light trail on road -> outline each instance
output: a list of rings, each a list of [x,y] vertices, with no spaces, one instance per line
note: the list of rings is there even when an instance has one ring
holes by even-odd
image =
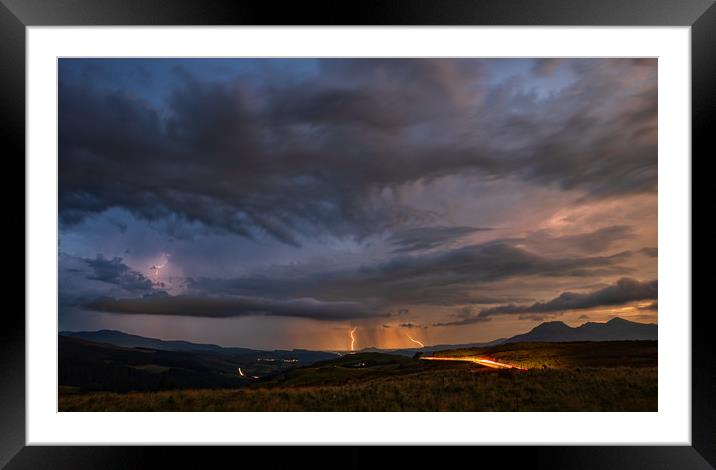
[[[477,357],[465,356],[467,357],[422,357],[419,359],[426,360],[457,361],[468,362],[479,364],[488,367],[498,369],[508,369],[527,370],[529,369],[518,366],[499,362],[488,359],[481,358]]]

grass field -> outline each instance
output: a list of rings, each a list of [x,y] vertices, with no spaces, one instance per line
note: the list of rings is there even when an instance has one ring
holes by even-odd
[[[429,375],[417,373],[391,378],[383,378],[343,385],[291,387],[268,387],[233,390],[184,390],[119,394],[104,392],[60,397],[60,411],[657,411],[657,376],[655,368],[599,368],[574,371],[565,370],[505,371],[453,370],[447,369]]]
[[[534,343],[514,344],[484,349],[455,350],[437,353],[442,356],[480,355],[531,368],[527,371],[491,369],[472,364],[447,361],[426,361],[379,353],[360,353],[291,370],[256,382],[244,388],[212,390],[173,390],[153,392],[112,393],[108,392],[60,393],[59,411],[657,411],[656,342],[634,342],[586,343]]]
[[[658,347],[656,341],[611,341],[607,342],[571,342],[567,343],[543,342],[513,343],[485,348],[457,349],[437,352],[433,355],[440,357],[449,357],[472,356],[488,357],[496,360],[531,369],[540,368],[560,368],[565,369],[580,367],[656,367]]]

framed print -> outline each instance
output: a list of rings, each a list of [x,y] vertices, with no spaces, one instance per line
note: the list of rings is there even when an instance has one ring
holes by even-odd
[[[169,445],[478,445],[498,458],[507,444],[526,465],[585,467],[711,468],[716,460],[713,400],[716,385],[707,317],[696,307],[693,287],[709,281],[692,270],[710,259],[701,252],[692,265],[694,186],[693,161],[712,142],[715,8],[710,1],[664,2],[445,2],[439,10],[427,2],[369,3],[348,16],[317,3],[277,10],[251,4],[178,2],[168,8],[159,3],[3,2],[3,119],[18,162],[25,155],[25,310],[9,317],[3,339],[2,462],[7,468],[137,466]],[[369,454],[350,448],[356,461]]]

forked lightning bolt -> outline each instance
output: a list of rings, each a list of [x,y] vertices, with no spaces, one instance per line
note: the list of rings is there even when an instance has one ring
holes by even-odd
[[[350,331],[351,345],[351,351],[354,351],[355,340],[355,336],[354,334],[357,328],[355,327]]]
[[[409,340],[417,344],[422,348],[424,348],[424,344],[421,342],[412,338],[411,336],[406,334]]]

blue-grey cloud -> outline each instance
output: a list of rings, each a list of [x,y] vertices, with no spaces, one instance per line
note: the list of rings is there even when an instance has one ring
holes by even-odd
[[[282,300],[233,296],[170,295],[160,292],[138,298],[99,298],[87,303],[84,307],[91,310],[120,314],[134,314],[220,318],[248,316],[271,316],[290,317],[329,321],[387,317],[389,313],[385,312],[380,306],[356,302],[324,302],[313,299],[300,299]]]
[[[396,195],[401,187],[448,176],[479,179],[516,178],[532,184],[582,192],[587,199],[656,191],[656,61],[574,60],[565,62],[577,79],[561,91],[546,98],[522,92],[510,80],[496,85],[486,81],[485,61],[444,59],[328,60],[291,62],[294,66],[315,69],[310,78],[275,79],[276,75],[244,74],[223,80],[207,80],[184,72],[173,84],[161,105],[121,87],[92,87],[92,82],[72,80],[60,71],[59,96],[59,202],[61,223],[70,225],[117,206],[149,221],[174,217],[249,238],[268,236],[294,247],[307,237],[324,234],[357,239],[410,225],[434,222],[436,215],[414,206]],[[636,69],[647,71],[645,78],[630,80]]]
[[[312,297],[324,300],[338,300],[374,298],[391,305],[425,304],[436,305],[486,304],[499,302],[499,298],[475,292],[475,288],[483,284],[521,276],[576,277],[630,273],[631,269],[624,266],[624,261],[632,256],[632,252],[622,252],[607,256],[544,257],[500,241],[486,243],[411,255],[399,255],[378,263],[367,263],[356,269],[343,269],[327,271],[294,272],[290,275],[270,274],[224,279],[201,278],[189,280],[188,286],[196,291],[218,294],[269,296],[279,298]]]
[[[493,230],[490,228],[486,228],[463,226],[429,226],[425,227],[418,227],[396,231],[388,237],[388,242],[396,248],[392,249],[394,253],[403,253],[428,250],[450,244],[476,232]]]
[[[105,258],[102,254],[98,254],[95,259],[84,259],[85,263],[91,268],[91,272],[86,277],[87,279],[101,281],[107,283],[116,285],[130,291],[147,291],[153,289],[153,282],[141,273],[132,269],[124,263],[122,257],[115,257],[111,259]]]

